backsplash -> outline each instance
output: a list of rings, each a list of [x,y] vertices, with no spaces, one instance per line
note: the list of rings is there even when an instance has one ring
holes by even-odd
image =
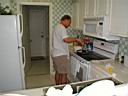
[[[128,57],[128,38],[124,38],[122,37],[119,44],[119,55],[122,56],[127,55]]]

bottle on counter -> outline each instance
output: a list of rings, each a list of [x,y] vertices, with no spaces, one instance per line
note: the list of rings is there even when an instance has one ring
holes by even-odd
[[[113,66],[110,64],[106,64],[106,69],[108,73],[112,75],[113,71]]]
[[[84,45],[83,50],[90,51],[94,50],[93,49],[93,42],[89,39],[91,38],[85,38],[84,41]]]

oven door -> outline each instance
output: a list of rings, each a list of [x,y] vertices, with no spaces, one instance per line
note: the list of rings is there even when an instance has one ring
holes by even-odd
[[[90,68],[90,64],[85,63],[87,62],[82,62],[80,66],[81,66],[79,72],[76,76],[80,81],[84,81],[88,80]],[[82,73],[81,71],[82,69]]]
[[[91,65],[86,62],[79,59],[82,57],[76,58],[78,57],[71,56],[71,57],[70,61],[71,59],[70,67],[70,81],[72,82],[76,82],[81,81],[88,80],[89,72],[90,68],[89,70],[90,67],[89,66]],[[77,72],[73,70],[75,69],[77,65],[75,64],[79,64],[80,66],[79,65],[79,70]],[[75,73],[74,74],[74,72],[75,72]]]

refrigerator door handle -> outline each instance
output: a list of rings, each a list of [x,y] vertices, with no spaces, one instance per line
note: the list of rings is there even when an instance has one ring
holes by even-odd
[[[20,32],[22,38],[23,35],[23,15],[21,14],[19,15],[20,23]]]
[[[25,48],[23,47],[21,47],[23,51],[23,67],[25,67],[26,59],[25,52]]]

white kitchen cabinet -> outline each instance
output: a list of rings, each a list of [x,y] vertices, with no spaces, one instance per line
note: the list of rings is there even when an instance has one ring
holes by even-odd
[[[86,16],[89,17],[96,15],[95,14],[96,2],[95,1],[97,0],[86,0]]]
[[[109,20],[108,28],[109,34],[112,36],[113,35],[117,36],[128,37],[128,12],[124,11],[128,9],[127,3],[128,5],[128,0],[86,0],[86,17],[101,17],[108,16]]]
[[[95,15],[98,16],[102,16],[109,15],[110,1],[111,0],[96,0],[96,8]]]
[[[111,11],[110,18],[110,30],[111,34],[119,36],[128,37],[128,14],[127,9],[128,11],[128,0],[111,0],[111,9],[110,13]]]
[[[72,27],[76,29],[83,29],[83,26],[85,14],[85,0],[76,0],[75,2],[74,0],[72,7],[73,5],[72,19]]]
[[[78,28],[79,26],[79,4],[78,0],[74,2],[73,1],[72,8],[72,28]]]
[[[96,16],[100,17],[98,16],[104,16],[109,15],[109,12],[110,0],[87,0],[85,1],[86,5],[86,17],[95,17],[93,16],[98,17]]]
[[[95,65],[91,64],[90,66],[90,70],[89,73],[90,71],[89,75],[88,80],[99,79],[111,77],[111,75],[110,75],[102,69],[98,67]]]
[[[84,22],[85,12],[86,12],[85,7],[85,0],[79,0],[79,28],[82,29],[83,29]]]

